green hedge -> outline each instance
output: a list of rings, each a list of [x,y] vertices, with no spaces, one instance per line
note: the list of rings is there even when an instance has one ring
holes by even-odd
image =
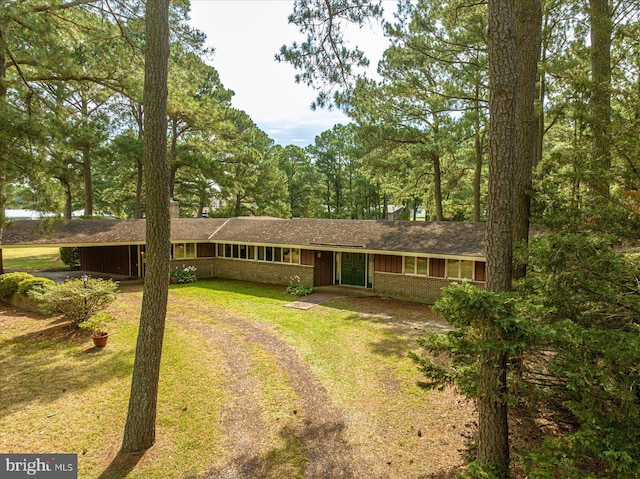
[[[19,285],[22,281],[27,280],[34,279],[33,275],[23,272],[16,272],[12,273],[7,273],[0,275],[0,297],[9,297],[14,293],[18,291]]]
[[[56,283],[48,278],[38,277],[32,277],[21,281],[18,286],[18,292],[22,294],[27,295],[32,291],[36,291],[43,294],[48,287],[52,286]]]

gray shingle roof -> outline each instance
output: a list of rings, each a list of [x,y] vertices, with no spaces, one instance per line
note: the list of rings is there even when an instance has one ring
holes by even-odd
[[[415,253],[425,253],[481,257],[485,256],[485,223],[437,222],[355,220],[302,219],[285,220],[281,219],[254,219],[250,221],[244,218],[233,218],[212,238],[217,241],[244,241],[257,243],[308,246],[314,249],[332,249],[336,248]]]
[[[267,244],[307,247],[311,249],[345,249],[403,253],[415,253],[477,257],[485,257],[485,223],[384,221],[366,220],[286,219],[259,217],[240,217],[236,218],[191,219],[187,218],[172,219],[171,237],[173,241],[204,241]],[[17,221],[4,225],[0,242],[1,246],[57,245],[142,244],[145,240],[145,220],[94,220],[59,221],[49,231],[37,221]]]

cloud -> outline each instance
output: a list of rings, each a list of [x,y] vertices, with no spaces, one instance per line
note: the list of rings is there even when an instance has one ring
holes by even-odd
[[[194,0],[191,4],[191,25],[207,34],[207,45],[216,49],[212,63],[219,73],[224,85],[237,93],[232,101],[235,107],[243,110],[267,133],[278,143],[283,145],[294,144],[305,146],[314,142],[315,136],[339,123],[347,123],[348,119],[339,111],[329,112],[325,110],[311,111],[310,106],[318,93],[306,86],[294,83],[296,72],[291,65],[276,62],[274,57],[282,45],[303,40],[296,27],[287,23],[287,18],[293,9],[293,1],[235,0],[218,0],[214,1]],[[379,59],[387,43],[380,31],[355,31],[356,41],[372,59]],[[375,70],[377,61],[373,60],[371,72]]]
[[[335,124],[341,123],[345,124],[350,121],[344,114],[338,111],[328,112],[323,110],[321,111],[310,111],[308,115],[299,115],[292,120],[278,121],[257,121],[258,126],[264,131],[278,144],[285,146],[291,144],[303,147],[313,143],[316,136],[327,130],[332,128]]]

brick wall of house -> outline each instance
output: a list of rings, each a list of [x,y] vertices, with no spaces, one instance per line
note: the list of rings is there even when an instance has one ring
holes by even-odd
[[[188,259],[170,260],[170,267],[172,270],[177,269],[181,269],[186,266],[194,266],[197,268],[195,273],[198,279],[202,279],[209,278],[213,277],[214,267],[215,258],[206,258],[202,259]]]
[[[180,269],[186,266],[196,266],[196,276],[200,279],[216,277],[263,283],[288,285],[291,277],[296,275],[300,277],[300,282],[306,285],[313,286],[313,267],[309,266],[239,260],[215,257],[211,258],[180,260],[172,260],[170,264],[172,269]]]
[[[238,260],[221,258],[215,258],[214,271],[213,277],[233,279],[262,283],[288,285],[292,276],[298,275],[301,283],[309,286],[313,286],[313,267],[309,266],[287,264]]]
[[[216,257],[190,260],[173,260],[170,264],[172,269],[193,265],[197,268],[196,275],[200,279],[216,277],[262,283],[288,285],[292,276],[299,275],[301,283],[312,286],[314,278],[314,268],[310,266],[240,260]],[[432,304],[440,298],[442,289],[452,284],[454,280],[380,272],[375,272],[373,292],[381,296],[389,297]],[[472,282],[477,287],[484,288],[484,283]]]
[[[374,292],[378,295],[432,304],[442,297],[441,290],[449,286],[455,281],[429,277],[414,276],[390,273],[376,272],[374,278]],[[484,283],[479,283],[475,282],[471,284],[484,289]]]

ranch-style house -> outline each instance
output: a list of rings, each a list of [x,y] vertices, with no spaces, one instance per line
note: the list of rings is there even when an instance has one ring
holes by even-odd
[[[485,281],[485,225],[481,223],[310,219],[283,219],[264,217],[239,217],[201,219],[171,218],[171,268],[195,265],[199,279],[215,277],[287,285],[293,276],[309,286],[339,285],[347,287],[364,288],[382,296],[432,303],[441,296],[441,290],[453,281],[470,281],[482,287]],[[5,224],[0,241],[0,249],[34,246],[74,246],[80,248],[81,270],[143,278],[145,271],[145,220],[107,220],[92,219],[42,223],[38,221],[16,221]]]

